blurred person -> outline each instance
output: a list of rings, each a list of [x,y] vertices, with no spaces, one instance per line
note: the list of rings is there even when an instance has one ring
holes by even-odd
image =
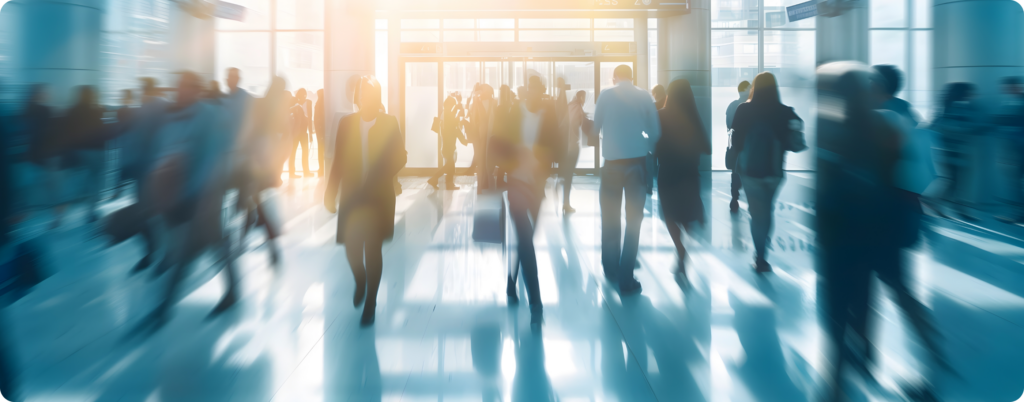
[[[646,91],[636,88],[633,84],[632,69],[626,65],[620,65],[614,69],[613,78],[614,87],[604,91],[598,100],[594,122],[594,130],[603,135],[602,153],[606,161],[601,171],[600,198],[602,221],[602,263],[605,276],[612,280],[618,280],[621,295],[637,294],[642,291],[641,285],[633,276],[637,258],[639,238],[645,202],[646,158],[661,136],[660,124],[657,113]],[[621,219],[623,195],[625,199],[626,223],[624,240],[621,234]]]
[[[328,180],[323,203],[329,212],[338,212],[337,243],[345,245],[346,255],[356,283],[353,305],[364,304],[360,325],[372,325],[375,319],[376,300],[383,270],[382,243],[393,236],[396,198],[392,180],[406,164],[407,158],[404,141],[396,118],[381,112],[381,85],[372,75],[360,78],[355,97],[359,112],[344,116],[339,123],[334,160]],[[342,190],[342,200],[337,200],[339,185]]]
[[[296,91],[293,107],[291,105],[293,145],[289,149],[289,154],[288,167],[291,172],[291,177],[296,178],[304,176],[310,176],[312,173],[309,168],[309,143],[311,135],[312,125],[311,107],[307,98],[307,92],[303,87]],[[303,168],[303,173],[301,176],[296,170],[296,164],[291,157],[295,154],[296,149],[301,148],[301,164]]]
[[[967,190],[970,159],[970,148],[985,129],[982,113],[974,102],[976,90],[972,83],[948,83],[944,90],[944,96],[941,113],[932,123],[930,128],[939,134],[944,173],[947,177],[948,184],[940,196],[946,205],[966,221],[977,221],[975,217],[968,212]],[[941,207],[936,212],[945,217]]]
[[[1011,211],[995,218],[1005,223],[1024,223],[1024,80],[1020,77],[1005,77],[1001,83],[1001,88],[1005,98],[995,117],[995,122],[1003,131],[1007,138],[1006,144],[1011,155],[1011,192],[1010,199],[1006,201]]]
[[[500,129],[495,138],[495,154],[501,165],[509,171],[508,193],[509,209],[516,232],[519,264],[515,271],[521,269],[526,282],[533,324],[540,324],[543,314],[543,309],[537,272],[537,262],[533,238],[546,183],[553,162],[561,159],[565,152],[566,140],[560,126],[553,101],[542,99],[545,89],[539,78],[534,76],[529,79],[524,99],[512,108],[504,121],[497,123]],[[513,300],[518,300],[514,277],[510,275],[507,286],[507,296]]]
[[[443,112],[441,122],[441,140],[442,144],[441,153],[444,160],[443,166],[439,168],[435,174],[427,181],[434,189],[438,189],[438,180],[442,175],[446,175],[445,190],[458,190],[459,188],[455,183],[456,142],[457,140],[465,144],[467,141],[460,128],[461,124],[458,115],[458,102],[454,94],[450,94],[445,100],[443,106]]]
[[[652,88],[651,93],[654,100],[654,105],[657,110],[660,110],[665,107],[668,95],[666,91],[665,87],[659,84]]]
[[[525,99],[527,88],[526,86],[518,86],[516,90],[516,99],[517,101],[521,101],[525,100]]]
[[[564,119],[567,137],[567,150],[565,158],[559,164],[559,175],[562,179],[563,193],[563,198],[562,209],[564,214],[570,214],[577,211],[571,206],[570,197],[574,172],[578,162],[581,147],[582,131],[582,127],[583,123],[586,118],[586,114],[583,109],[587,95],[584,90],[577,91],[572,101],[568,105],[568,109]]]
[[[730,149],[732,146],[732,139],[733,123],[736,111],[739,105],[749,100],[749,95],[750,83],[747,81],[742,81],[738,86],[739,98],[731,102],[726,111],[726,118],[727,130],[729,130],[730,142]],[[731,152],[727,151],[727,159],[733,159],[727,161],[727,165],[733,166],[731,176],[731,193],[730,210],[733,214],[739,211],[739,192],[741,188],[741,181],[739,173],[735,166],[735,158],[736,152]]]
[[[221,91],[219,82],[215,80],[210,80],[203,96],[203,98],[208,99],[214,100],[222,98],[225,94]]]
[[[901,117],[907,120],[910,129],[916,129],[921,119],[910,103],[895,96],[902,90],[904,83],[903,73],[895,66],[891,65],[876,65],[872,67],[881,77],[880,91],[879,93],[882,98],[881,109],[889,110],[896,113]]]
[[[121,104],[116,113],[117,124],[122,131],[126,130],[131,125],[135,110],[133,93],[131,89],[122,90]],[[117,172],[118,176],[117,182],[114,187],[114,193],[111,198],[115,199],[120,198],[121,191],[128,181],[128,177],[124,173],[124,167],[122,163]],[[124,149],[123,144],[120,145],[122,156]]]
[[[477,169],[477,192],[481,193],[492,188],[493,162],[488,160],[488,146],[494,126],[496,102],[493,98],[494,90],[489,84],[479,84],[472,97],[473,102],[467,112],[470,119],[467,125],[467,132],[471,128],[472,134],[469,139],[473,143],[474,151],[474,164]]]
[[[105,148],[106,140],[95,141],[93,135],[103,127],[103,119],[104,110],[99,104],[98,92],[94,86],[79,86],[77,90],[77,101],[68,111],[61,125],[65,135],[71,137],[62,142],[61,148],[67,148],[64,154],[65,168],[71,168],[81,165],[86,173],[83,197],[86,203],[88,222],[95,222],[97,218],[97,210],[105,180]]]
[[[499,89],[499,97],[494,114],[495,126],[496,132],[499,128],[497,125],[504,121],[508,121],[508,116],[514,107],[517,107],[518,103],[516,96],[508,85],[502,85]],[[494,158],[489,158],[489,162],[493,166],[495,181],[495,188],[501,190],[505,189],[507,184],[507,171],[495,160],[491,160]],[[493,149],[494,145],[488,143],[488,156],[493,155]]]
[[[47,207],[52,207],[54,215],[58,217],[62,215],[65,208],[61,179],[60,158],[50,149],[54,139],[55,125],[52,108],[46,105],[48,96],[46,84],[32,84],[30,88],[27,103],[20,117],[25,133],[20,141],[28,144],[27,160],[44,171],[42,175],[44,182],[40,187],[44,189],[45,196],[40,201]]]
[[[149,174],[155,162],[156,148],[155,142],[158,129],[171,103],[162,97],[155,78],[145,77],[140,79],[142,96],[140,108],[134,112],[126,134],[121,157],[122,161],[122,177],[135,182],[135,202],[145,205],[151,202],[149,190]],[[143,217],[141,234],[145,249],[145,255],[136,264],[130,272],[134,274],[148,268],[154,261],[158,249],[157,224],[152,219]]]
[[[556,80],[554,106],[555,106],[556,114],[560,123],[564,123],[566,115],[568,111],[568,101],[569,103],[568,95],[569,85],[566,84],[563,77],[558,77]]]
[[[699,167],[701,156],[710,154],[711,147],[700,118],[692,88],[687,80],[681,79],[670,83],[667,100],[664,107],[659,112],[661,136],[655,147],[654,155],[658,158],[659,173],[658,184],[658,193],[664,220],[677,252],[678,261],[677,274],[686,277],[685,263],[686,251],[682,243],[682,235],[680,227],[686,228],[688,232],[692,232],[694,224],[704,225],[705,220],[704,209],[700,194],[700,178]]]
[[[750,218],[750,225],[755,251],[754,267],[758,273],[772,272],[772,266],[766,261],[767,253],[766,248],[772,234],[774,202],[784,181],[785,155],[787,151],[798,152],[806,149],[802,133],[803,123],[792,108],[781,102],[778,86],[773,74],[765,72],[755,76],[751,101],[738,105],[734,119],[732,145],[738,154],[737,167],[746,193]]]
[[[325,96],[324,89],[317,90],[317,100],[314,107],[313,119],[318,151],[318,176],[322,178],[326,174],[325,153],[327,146],[325,141],[326,135]]]

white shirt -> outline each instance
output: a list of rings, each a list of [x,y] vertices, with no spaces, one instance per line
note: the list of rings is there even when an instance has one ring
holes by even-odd
[[[370,160],[370,156],[368,142],[368,137],[370,129],[375,125],[375,119],[368,121],[366,121],[360,118],[361,153],[362,155],[362,178],[365,182],[369,172]]]
[[[511,177],[532,185],[535,180],[536,170],[538,163],[533,153],[533,148],[539,135],[542,112],[532,113],[526,107],[524,102],[520,105],[522,112],[521,133],[521,142],[518,153],[519,161],[518,165],[511,174]]]

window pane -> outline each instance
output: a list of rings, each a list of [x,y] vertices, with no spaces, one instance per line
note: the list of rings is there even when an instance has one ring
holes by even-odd
[[[309,98],[314,99],[316,90],[323,87],[323,32],[283,32],[277,34],[277,52],[276,56],[277,62],[277,74],[286,79],[286,88],[294,92],[299,88],[304,88],[313,93]]]
[[[405,120],[406,148],[408,152],[408,158],[407,167],[414,168],[438,167],[438,135],[430,130],[433,120],[438,114],[439,109],[438,100],[438,63],[432,62],[410,62],[405,64]]]
[[[480,62],[446,62],[443,64],[444,76],[444,89],[443,93],[445,97],[454,92],[458,91],[462,96],[463,102],[468,102],[473,93],[473,86],[481,82],[480,69]],[[473,160],[474,148],[457,142],[456,147],[456,167],[462,168],[470,166]]]
[[[594,30],[594,41],[603,42],[634,42],[634,30]]]
[[[258,96],[264,94],[270,80],[270,34],[263,32],[246,32],[242,33],[218,32],[216,47],[216,72],[218,81],[223,82],[226,78],[226,69],[232,67],[240,69],[242,78],[240,86],[254,95]]]
[[[379,30],[375,32],[375,74],[382,87],[382,103],[391,114],[398,112],[396,111],[391,111],[389,107],[388,98],[389,79],[388,32],[384,30]]]
[[[724,116],[729,104],[738,98],[737,86],[742,81],[752,82],[754,77],[758,72],[758,31],[712,31],[711,45],[712,49],[712,121],[703,123],[711,129],[712,146],[713,152],[712,159],[712,169],[725,169],[724,162],[724,157],[728,144],[728,134],[726,122]],[[753,52],[747,53],[752,48]]]
[[[519,27],[528,29],[533,28],[590,28],[590,19],[519,19]]]
[[[278,10],[276,23],[278,29],[323,29],[324,23],[324,0],[277,0],[277,6]]]
[[[591,117],[595,107],[594,68],[593,62],[555,62],[554,66],[555,70],[555,76],[563,78],[566,84],[570,85],[571,89],[567,93],[567,99],[571,101],[578,91],[585,91],[586,97],[583,110]],[[580,152],[576,167],[592,169],[595,168],[594,158],[595,154],[594,148],[582,148]]]
[[[539,30],[521,30],[519,33],[519,40],[522,42],[590,42],[590,30],[561,30],[557,31]]]
[[[594,28],[634,28],[634,23],[633,19],[629,18],[622,19],[594,19]]]
[[[913,0],[913,28],[932,28],[932,16],[933,0]],[[1024,0],[1018,0],[1023,2]]]
[[[906,72],[906,43],[907,31],[870,31],[871,65],[885,64],[894,65]]]
[[[381,30],[385,30],[388,29],[388,20],[386,19],[376,19],[375,22],[375,29]]]
[[[485,29],[511,29],[515,28],[515,19],[478,19],[477,22],[477,27]]]
[[[471,29],[475,28],[473,19],[444,19],[444,29]]]
[[[515,31],[509,30],[507,31],[477,31],[478,41],[485,42],[515,42]]]
[[[912,35],[913,41],[913,59],[912,70],[909,74],[907,88],[904,93],[906,100],[910,101],[926,121],[930,120],[932,115],[935,96],[932,80],[932,31],[913,31]]]
[[[401,42],[439,42],[439,38],[440,36],[439,31],[401,31]]]
[[[231,2],[245,7],[244,21],[238,21],[216,18],[216,29],[221,30],[265,30],[270,28],[269,21],[269,17],[270,7],[269,0],[234,0]]]
[[[124,89],[137,89],[139,85],[138,77],[152,77],[157,79],[160,85],[167,86],[173,85],[172,64],[168,61],[172,60],[166,32],[147,32],[145,33],[102,33],[101,38],[101,58],[103,65],[103,73],[100,87],[102,91],[100,100],[105,104],[117,104],[121,96],[120,91]]]
[[[402,19],[401,22],[401,29],[440,29],[440,24],[439,20],[435,19]]]
[[[870,23],[872,28],[888,28],[907,27],[906,0],[870,0]]]
[[[471,42],[475,41],[475,31],[444,31],[443,33],[445,42]]]
[[[753,28],[759,26],[758,15],[758,2],[755,0],[711,0],[711,20],[713,28]]]
[[[786,28],[815,28],[816,18],[809,18],[794,22],[789,22],[785,8],[791,6],[806,2],[806,0],[764,0],[765,26],[769,28],[785,27]],[[888,0],[892,2],[897,0]]]
[[[804,134],[811,150],[787,156],[785,168],[789,170],[813,170],[815,156],[813,150],[816,137],[816,120],[813,114],[816,107],[816,36],[814,31],[766,31],[764,35],[765,45],[764,70],[773,74],[777,77],[783,102],[794,108],[795,112],[804,120]]]

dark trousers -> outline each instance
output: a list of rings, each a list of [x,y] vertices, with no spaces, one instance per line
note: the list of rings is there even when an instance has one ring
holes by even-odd
[[[482,135],[476,135],[473,141],[474,155],[473,166],[476,166],[476,172],[478,184],[478,193],[491,188],[491,176],[493,173],[493,166],[488,166],[487,155],[487,138],[478,138]]]
[[[301,146],[301,159],[303,171],[307,173],[310,172],[309,165],[309,138],[306,132],[299,132],[294,135],[293,143],[289,150],[287,165],[290,172],[297,173],[295,166],[294,159],[296,148]]]
[[[316,132],[316,138],[318,158],[318,169],[321,177],[325,175],[326,170],[325,161],[325,150],[327,146],[325,140],[324,133],[320,130]]]
[[[784,181],[783,177],[775,177],[753,178],[745,175],[742,180],[747,198],[748,208],[750,215],[750,223],[752,238],[757,258],[766,258],[766,247],[770,240],[773,229],[773,217],[774,203],[778,194],[778,190]]]
[[[520,266],[525,280],[531,307],[542,305],[539,287],[537,260],[533,241],[536,219],[539,215],[539,210],[541,199],[531,186],[521,181],[514,179],[509,179],[508,186],[509,209],[515,229],[517,240],[517,249]]]
[[[383,268],[382,248],[385,228],[373,219],[379,215],[369,207],[360,207],[349,212],[344,231],[346,257],[354,276],[357,286],[362,285],[366,286],[364,314],[370,313],[374,311]]]
[[[442,150],[443,164],[431,178],[431,181],[436,181],[443,175],[447,175],[446,184],[449,187],[454,185],[455,175],[456,152],[455,139],[450,140],[452,141],[444,140],[442,146]]]
[[[601,181],[599,190],[602,221],[602,264],[606,275],[617,275],[621,285],[634,282],[633,273],[636,263],[640,233],[646,198],[645,157],[632,159],[607,161],[601,171]],[[626,224],[624,240],[622,237],[621,216],[623,195],[625,196]]]
[[[741,188],[741,181],[740,174],[734,169],[731,174],[731,193],[732,201],[739,201],[739,192]]]
[[[570,197],[571,189],[574,173],[578,160],[580,154],[580,150],[578,146],[571,146],[567,153],[565,160],[559,164],[559,175],[563,180],[563,206],[571,206]]]

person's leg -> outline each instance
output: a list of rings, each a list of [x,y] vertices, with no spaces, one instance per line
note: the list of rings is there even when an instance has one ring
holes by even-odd
[[[648,154],[645,160],[645,182],[646,190],[647,194],[652,194],[654,186],[654,177],[653,172],[657,170],[656,159],[653,155]]]
[[[476,168],[476,172],[478,183],[478,192],[490,189],[491,187],[491,179],[489,175],[492,170],[488,168],[486,154],[487,152],[486,139],[478,139],[473,141],[474,153],[474,164]]]
[[[599,200],[601,212],[602,232],[602,263],[605,275],[610,279],[617,280],[619,272],[619,262],[621,255],[621,216],[623,185],[620,166],[606,164],[601,171],[601,180],[599,190]]]
[[[541,300],[537,270],[537,262],[534,245],[534,225],[531,219],[533,207],[533,195],[526,184],[515,180],[509,186],[509,208],[516,233],[518,257],[527,288],[530,306],[533,311],[541,309]]]
[[[85,163],[87,172],[87,182],[86,207],[88,211],[88,220],[93,223],[97,218],[97,210],[105,184],[106,150],[90,150],[81,152]]]
[[[641,227],[644,216],[644,208],[646,197],[645,167],[639,163],[627,167],[625,171],[624,184],[626,220],[626,226],[619,266],[619,285],[634,283],[633,273],[636,265]]]
[[[291,177],[298,177],[298,171],[296,167],[296,151],[300,149],[301,141],[298,135],[292,135],[292,143],[287,153],[287,157],[285,166]]]
[[[365,222],[370,218],[367,216],[370,211],[364,209],[356,209],[349,212],[345,224],[344,233],[344,237],[346,256],[354,277],[356,286],[354,295],[353,304],[358,307],[363,302],[366,295],[367,285],[367,270],[364,264],[364,246],[367,233]]]
[[[445,182],[446,189],[455,190],[459,188],[455,185],[456,173],[456,151],[454,141],[452,143],[448,149],[444,150],[444,165],[442,170],[446,177]]]
[[[739,191],[741,187],[741,183],[740,174],[734,169],[731,174],[731,192],[730,211],[735,212],[739,210]]]
[[[748,209],[750,216],[750,228],[755,250],[755,258],[759,260],[764,259],[767,238],[769,229],[770,202],[766,184],[764,183],[765,179],[756,179],[748,177],[743,177],[742,180],[745,191],[747,197]]]
[[[316,134],[316,142],[318,158],[318,174],[320,177],[324,177],[326,171],[325,160],[325,151],[326,145],[324,137],[324,133],[318,131]]]
[[[367,275],[366,286],[366,300],[364,307],[361,323],[365,324],[369,324],[373,322],[375,318],[375,311],[378,292],[382,278],[383,261],[382,256],[382,245],[383,241],[382,237],[377,230],[373,230],[364,243],[365,266]]]
[[[300,141],[302,152],[302,160],[303,172],[306,176],[312,173],[309,168],[309,160],[311,156],[309,150],[309,135],[300,135]]]
[[[570,198],[574,173],[578,160],[580,151],[578,147],[571,147],[563,166],[560,166],[560,175],[563,180],[563,210],[567,212],[572,212],[574,211],[571,206],[571,198]]]

